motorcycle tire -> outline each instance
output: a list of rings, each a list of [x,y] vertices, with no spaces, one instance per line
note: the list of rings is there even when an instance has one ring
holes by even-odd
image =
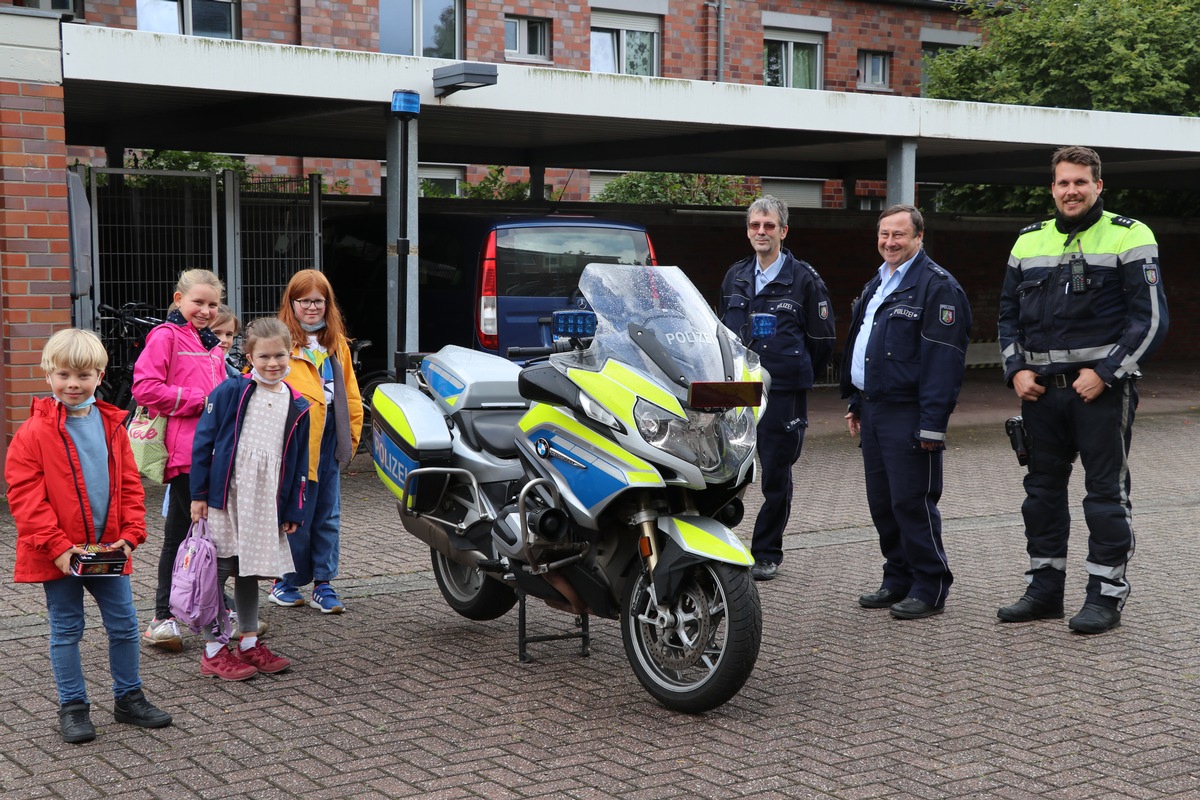
[[[645,571],[632,581],[622,609],[622,635],[628,659],[638,680],[655,699],[669,709],[685,713],[700,713],[716,708],[735,696],[753,671],[760,646],[762,630],[760,598],[748,569],[717,562],[704,562],[691,567],[670,610],[673,619],[671,625],[663,625],[653,602]]]
[[[497,619],[507,613],[518,602],[515,590],[487,576],[480,570],[455,562],[431,548],[431,558],[434,574],[441,594],[451,608],[464,617],[478,621]]]

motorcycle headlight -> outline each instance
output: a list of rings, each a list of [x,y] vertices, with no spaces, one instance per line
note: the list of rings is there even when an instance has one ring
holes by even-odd
[[[713,413],[688,410],[686,419],[681,419],[644,400],[638,400],[633,410],[639,433],[647,443],[671,455],[694,464],[714,482],[722,482],[733,477],[741,463],[752,454],[756,440],[756,432],[753,408],[738,408],[719,413]]]

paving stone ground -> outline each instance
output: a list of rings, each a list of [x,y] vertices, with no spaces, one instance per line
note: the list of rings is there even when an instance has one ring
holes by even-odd
[[[297,661],[291,672],[230,684],[199,676],[200,642],[191,636],[182,655],[142,649],[142,675],[148,695],[175,715],[175,726],[153,732],[113,723],[103,630],[92,606],[83,650],[98,738],[88,745],[65,745],[58,737],[42,588],[5,583],[0,591],[0,791],[4,799],[171,798],[680,798],[1147,798],[1200,796],[1200,523],[1200,375],[1190,366],[1166,365],[1146,375],[1131,457],[1138,551],[1129,569],[1134,589],[1121,628],[1096,638],[1071,635],[1062,620],[1002,626],[994,610],[1020,596],[1025,559],[1020,513],[1021,475],[1001,428],[1017,404],[992,371],[972,371],[951,428],[943,503],[946,547],[957,579],[944,616],[908,623],[856,606],[857,594],[879,585],[880,557],[863,496],[861,459],[841,420],[842,404],[828,389],[814,392],[809,436],[796,471],[796,500],[779,579],[761,585],[765,636],[756,669],[740,695],[718,710],[694,717],[664,711],[643,691],[627,665],[616,622],[595,619],[593,655],[582,659],[571,641],[531,644],[532,663],[517,662],[515,613],[483,624],[452,613],[438,594],[425,548],[401,530],[390,497],[361,457],[345,476],[341,591],[349,610],[339,617],[263,604],[271,647]],[[150,512],[151,543],[136,554],[134,591],[143,621],[150,616],[160,517]],[[1077,505],[1068,576],[1069,613],[1083,602],[1085,534]],[[531,603],[530,634],[555,633],[570,624],[570,617]],[[0,516],[0,574],[11,575],[15,531],[6,510]],[[751,490],[741,533],[747,537],[759,497]],[[1072,498],[1082,497],[1082,477],[1075,475]]]

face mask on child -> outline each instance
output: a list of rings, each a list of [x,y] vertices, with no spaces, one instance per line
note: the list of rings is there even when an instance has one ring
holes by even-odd
[[[291,366],[289,365],[278,378],[270,379],[266,378],[260,374],[256,368],[252,368],[250,374],[252,378],[263,385],[274,386],[280,383],[290,374]]]
[[[323,320],[312,324],[300,323],[301,328],[306,332],[313,333],[325,328],[327,323]]]
[[[93,394],[84,401],[76,405],[71,405],[63,401],[56,396],[55,399],[69,411],[80,411],[92,405],[96,402],[96,396]]]

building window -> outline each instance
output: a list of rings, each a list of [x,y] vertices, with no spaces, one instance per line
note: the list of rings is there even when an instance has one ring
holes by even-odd
[[[869,51],[859,51],[858,60],[858,75],[857,84],[859,89],[882,90],[889,90],[890,61],[891,57],[889,53]]]
[[[765,85],[793,88],[823,89],[823,64],[824,36],[817,33],[777,30],[766,30],[764,34],[763,76]]]
[[[921,82],[921,95],[926,96],[927,75],[926,70],[928,61],[944,51],[958,49],[962,47],[979,47],[983,38],[977,33],[953,29],[932,28],[924,27],[920,31],[920,39],[922,47]]]
[[[661,25],[661,17],[593,10],[591,22],[591,72],[597,72],[649,76],[659,75]]]
[[[771,195],[781,200],[790,208],[821,208],[824,185],[824,179],[806,179],[772,178],[764,176],[762,180],[762,193]]]
[[[58,12],[65,20],[78,19],[83,19],[84,15],[83,0],[15,0],[15,6]]]
[[[240,39],[240,3],[236,0],[137,0],[137,18],[139,30],[227,39]]]
[[[550,24],[547,20],[510,16],[505,16],[505,53],[509,58],[550,61]]]
[[[401,55],[418,55],[428,57],[452,59],[461,57],[462,23],[462,0],[379,0],[379,30],[380,52]]]

